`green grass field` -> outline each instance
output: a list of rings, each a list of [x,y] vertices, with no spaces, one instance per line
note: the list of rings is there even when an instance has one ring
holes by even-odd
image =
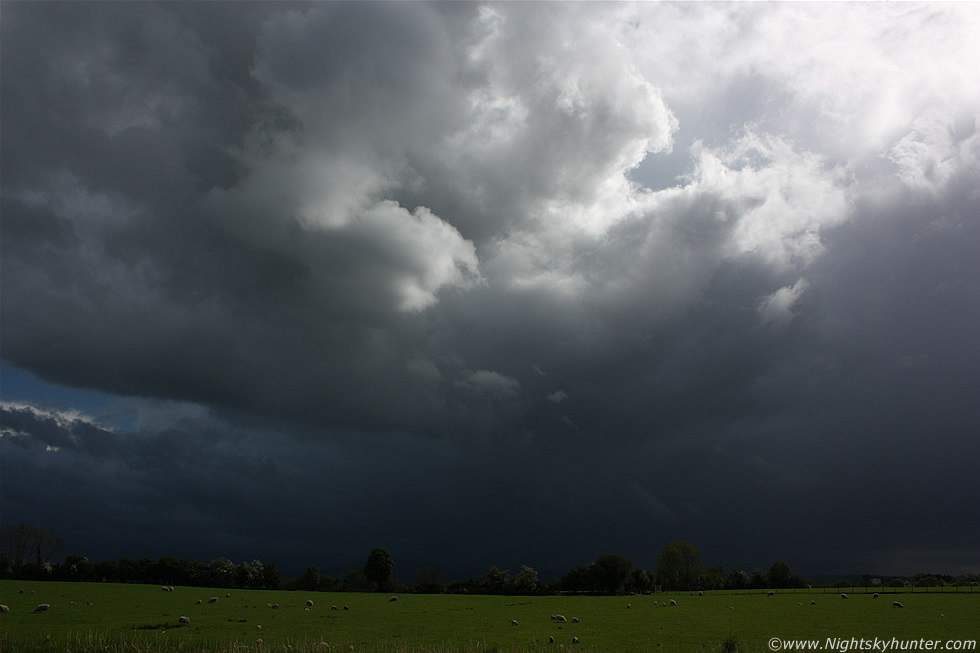
[[[645,651],[679,653],[724,650],[725,640],[734,640],[738,651],[769,651],[769,638],[799,639],[848,638],[974,640],[980,635],[980,593],[904,593],[873,599],[869,594],[853,594],[845,601],[836,593],[731,594],[718,592],[698,597],[685,593],[624,597],[549,596],[527,597],[402,594],[394,603],[387,594],[327,593],[247,590],[225,590],[183,587],[166,593],[158,586],[109,584],[0,581],[0,602],[10,607],[10,613],[0,615],[0,652],[61,651],[350,651],[525,651]],[[48,613],[33,612],[40,602],[52,605]],[[555,623],[552,614],[563,614],[570,622]],[[179,616],[190,617],[190,625],[178,625]],[[660,605],[671,598],[677,599],[677,607]],[[906,606],[902,609],[891,607],[896,598]],[[219,596],[218,603],[207,603],[211,596]],[[307,612],[306,600],[315,601]]]

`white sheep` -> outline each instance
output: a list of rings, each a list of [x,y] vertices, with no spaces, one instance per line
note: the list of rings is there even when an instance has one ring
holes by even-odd
[[[330,610],[334,610],[334,611],[338,610],[338,606],[336,605],[331,605]]]
[[[573,617],[572,620],[573,623],[579,623],[579,618],[577,617]]]
[[[226,593],[226,598],[230,598],[231,596],[231,594],[230,593]]]
[[[398,600],[398,596],[392,596],[389,600],[389,602],[399,601]]]
[[[769,596],[775,596],[775,591],[770,590],[767,594]]]
[[[894,601],[893,603],[893,607],[902,608],[905,606],[900,602],[898,601]]]
[[[308,600],[307,599],[306,604],[308,607],[313,607],[314,603],[313,600]]]
[[[511,621],[511,625],[513,626],[517,626],[519,625],[517,620],[516,619],[512,619]]]
[[[220,600],[219,599],[217,596],[213,596],[209,598],[208,602],[211,603],[216,603]]]
[[[178,620],[179,624],[184,624],[189,625],[190,621],[189,617],[185,616],[180,616]]]
[[[556,615],[556,621],[562,622],[563,623],[567,623],[567,618],[563,615],[558,614],[560,615]]]
[[[45,612],[49,610],[51,606],[47,603],[42,603],[44,604],[40,604],[35,608],[34,612]]]
[[[7,605],[1,604],[0,605],[0,613],[9,613],[9,608]]]
[[[873,594],[873,599],[875,599],[879,598],[879,594],[876,592],[874,593]]]
[[[549,636],[549,643],[554,643],[554,638],[553,636]]]
[[[262,630],[262,625],[260,624],[259,623],[256,627],[257,630]]]
[[[849,596],[845,593],[841,593],[841,598],[843,599],[847,599],[848,597]]]
[[[574,636],[572,638],[572,643],[579,643],[580,641],[578,637]]]
[[[669,602],[671,606],[676,606],[677,604],[676,600],[672,599]]]

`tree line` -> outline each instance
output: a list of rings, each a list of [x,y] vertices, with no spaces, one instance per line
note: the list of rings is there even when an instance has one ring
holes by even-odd
[[[607,594],[640,594],[661,591],[739,590],[803,588],[813,585],[794,572],[785,561],[777,560],[766,571],[735,568],[727,572],[720,566],[704,568],[698,548],[686,541],[672,542],[660,549],[655,570],[637,568],[625,555],[605,553],[588,565],[574,568],[548,583],[541,582],[537,570],[524,564],[515,574],[491,565],[486,572],[466,580],[447,583],[441,571],[435,567],[417,570],[411,581],[403,582],[394,578],[395,562],[388,548],[376,547],[370,551],[363,567],[351,570],[343,579],[321,574],[318,566],[309,565],[301,576],[284,578],[275,563],[255,560],[236,563],[222,557],[208,563],[172,557],[91,561],[80,555],[69,555],[60,563],[52,562],[63,544],[55,532],[23,523],[0,528],[0,578],[153,584],[252,589],[285,589],[317,591],[364,591],[525,595],[558,593]],[[977,584],[980,580],[976,575],[956,577],[920,574],[910,581],[915,586]],[[907,583],[901,579],[892,579],[890,583]]]

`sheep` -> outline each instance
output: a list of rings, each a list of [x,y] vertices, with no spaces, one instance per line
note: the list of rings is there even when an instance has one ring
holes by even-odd
[[[45,612],[49,610],[51,606],[47,603],[42,603],[44,604],[40,604],[35,608],[34,612]]]
[[[262,630],[262,626],[263,625],[259,624],[255,626],[257,630]]]
[[[579,638],[577,636],[573,636],[572,639],[572,643],[576,643],[576,644],[580,642]]]
[[[179,624],[183,624],[188,625],[190,624],[190,618],[186,616],[180,616],[178,620]]]
[[[554,643],[554,638],[553,636],[549,636],[549,643]]]
[[[305,607],[304,610],[306,612],[310,612],[310,608],[309,607]]]
[[[841,593],[841,598],[844,599],[848,599],[848,595],[845,593]]]
[[[577,617],[573,617],[572,620],[573,623],[579,623],[579,618]]]
[[[775,592],[770,590],[767,594],[769,596],[775,596]]]
[[[671,607],[672,606],[676,606],[677,604],[676,600],[672,599],[669,602]]]
[[[879,598],[879,594],[876,592],[874,593],[873,594],[873,599],[875,599]]]
[[[393,602],[398,600],[398,596],[392,596],[389,600],[389,602]]]
[[[564,623],[567,623],[567,618],[563,615],[559,615],[561,614],[555,616],[556,621]]]
[[[259,646],[260,646],[264,643],[263,642],[262,638],[257,638],[256,640],[256,644]]]
[[[198,599],[195,603],[199,605],[202,604],[202,600]]]
[[[810,603],[810,605],[816,605],[816,604],[815,600],[811,600]]]
[[[226,593],[226,598],[230,598],[231,596],[231,594],[230,593]]]
[[[272,609],[277,609],[279,608],[279,604],[277,603],[271,605]]]
[[[307,599],[306,604],[308,607],[313,607],[314,603],[313,600],[308,600]]]
[[[210,603],[216,603],[220,600],[219,599],[217,596],[213,596],[208,599],[209,604]]]
[[[626,609],[631,609],[631,603],[627,603]]]
[[[350,610],[349,605],[344,604],[346,605],[343,606],[343,610],[347,611]]]
[[[0,605],[0,613],[9,613],[9,608],[7,605],[1,604]]]
[[[904,606],[901,602],[897,601],[894,601],[892,605],[894,606],[892,607],[903,608]]]
[[[513,626],[517,626],[519,625],[517,620],[516,619],[512,619],[511,621],[511,625]]]
[[[334,611],[338,610],[338,606],[336,605],[331,605],[330,610],[334,610]]]
[[[698,594],[699,598],[700,597],[704,595],[703,591],[699,591]]]

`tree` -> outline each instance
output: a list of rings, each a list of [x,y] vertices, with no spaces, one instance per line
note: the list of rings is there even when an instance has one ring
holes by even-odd
[[[700,583],[701,588],[705,590],[714,590],[723,588],[725,583],[725,574],[723,566],[719,565],[708,569],[703,572]]]
[[[781,560],[777,560],[771,566],[768,572],[768,586],[771,588],[785,589],[791,587],[792,572],[788,564]]]
[[[318,566],[310,565],[306,569],[302,578],[302,587],[307,590],[316,591],[319,585],[320,579],[320,570]]]
[[[667,590],[686,590],[695,589],[701,574],[701,555],[699,550],[691,543],[685,541],[671,542],[661,550],[658,557],[657,577]]]
[[[734,568],[729,574],[726,581],[726,589],[734,589],[736,590],[749,588],[750,578],[749,573],[740,568]]]
[[[513,579],[512,583],[516,593],[524,595],[537,594],[540,588],[538,572],[532,568],[526,565],[522,565],[521,569]]]
[[[395,563],[388,549],[381,547],[375,547],[370,553],[363,569],[364,576],[370,581],[377,584],[378,588],[382,590],[386,588],[391,578]]]
[[[632,570],[624,586],[625,591],[635,593],[647,593],[652,591],[654,583],[653,579],[647,570],[638,568]]]
[[[619,592],[627,579],[632,568],[632,562],[624,556],[619,554],[605,554],[600,556],[591,564],[595,585],[592,590],[599,592],[611,594]]]

